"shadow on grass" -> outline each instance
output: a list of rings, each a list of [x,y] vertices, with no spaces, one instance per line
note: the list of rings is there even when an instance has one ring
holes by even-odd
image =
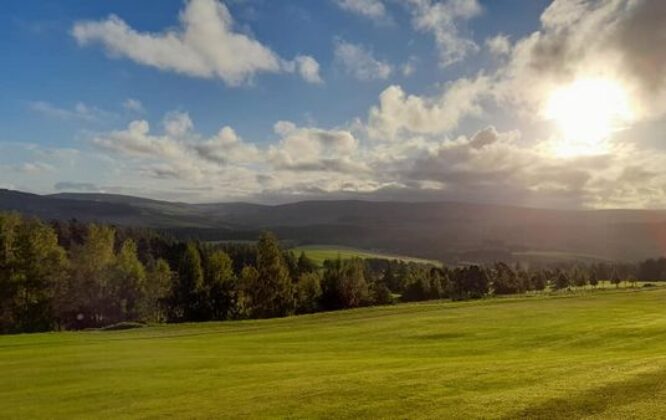
[[[616,382],[582,392],[566,397],[553,398],[535,406],[510,414],[504,418],[557,419],[563,419],[580,418],[585,416],[602,415],[608,408],[619,407],[648,399],[657,400],[661,391],[666,390],[666,369],[661,369],[655,372],[640,374],[624,381]]]

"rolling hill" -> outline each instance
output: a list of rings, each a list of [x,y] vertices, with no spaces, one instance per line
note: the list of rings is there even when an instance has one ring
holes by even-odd
[[[662,315],[666,288],[593,291],[577,294],[501,298],[467,302],[432,302],[368,308],[277,319],[166,325],[122,331],[87,331],[0,336],[0,404],[4,417],[19,418],[324,418],[661,418],[666,410],[666,318]]]
[[[186,204],[118,195],[96,194],[61,194],[44,196],[0,189],[0,210],[14,210],[48,219],[76,219],[132,226],[145,226],[168,231],[177,235],[214,241],[255,239],[261,230],[272,230],[291,245],[329,244],[446,261],[464,261],[521,260],[568,256],[572,259],[591,260],[615,259],[632,260],[664,255],[666,251],[666,210],[582,210],[578,211],[450,202],[431,202],[307,201],[274,206],[242,203]]]

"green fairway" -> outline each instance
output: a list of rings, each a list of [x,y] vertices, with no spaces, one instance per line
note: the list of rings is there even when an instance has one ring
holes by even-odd
[[[333,260],[337,258],[346,259],[350,259],[356,257],[366,259],[378,259],[397,260],[407,262],[424,263],[426,264],[441,265],[441,263],[437,261],[419,258],[390,254],[370,251],[349,247],[322,245],[310,245],[308,246],[295,247],[290,250],[297,254],[303,252],[318,265],[322,265],[325,260]]]
[[[22,418],[159,417],[194,418],[284,417],[299,418],[326,417],[430,417],[538,417],[655,418],[666,413],[666,288],[611,290],[552,296],[521,297],[457,303],[437,302],[379,307],[270,320],[162,326],[114,332],[65,332],[0,337],[0,416]]]

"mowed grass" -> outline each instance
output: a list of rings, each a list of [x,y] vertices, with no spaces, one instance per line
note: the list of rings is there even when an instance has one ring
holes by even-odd
[[[345,259],[349,259],[357,257],[364,259],[381,259],[430,264],[441,266],[441,263],[437,261],[413,257],[364,250],[356,248],[339,246],[323,245],[311,245],[296,247],[291,249],[297,256],[303,252],[320,267],[325,260],[333,260],[338,258]]]
[[[270,320],[162,326],[114,332],[67,332],[0,337],[0,416],[10,418],[131,418],[135,417],[210,418],[467,418],[474,417],[497,418],[658,418],[666,414],[666,288],[611,290],[547,296],[501,298],[470,302],[432,302],[371,308]]]

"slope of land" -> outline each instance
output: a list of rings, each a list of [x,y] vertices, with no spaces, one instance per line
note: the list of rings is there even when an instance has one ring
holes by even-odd
[[[0,337],[0,405],[5,416],[20,418],[161,417],[190,418],[288,417],[292,418],[341,417],[442,418],[499,417],[564,418],[659,418],[666,410],[666,288],[608,291],[549,297],[521,297],[457,303],[438,302],[380,307],[270,320],[161,326],[125,331],[34,334]]]
[[[291,249],[297,256],[302,252],[316,264],[322,267],[324,260],[333,260],[337,258],[346,259],[356,258],[369,259],[396,260],[404,262],[411,262],[424,264],[441,265],[439,261],[418,258],[401,255],[397,255],[371,251],[350,247],[323,245],[310,245],[297,247]]]
[[[376,202],[352,200],[334,201],[307,201],[274,206],[243,203],[187,204],[108,194],[63,194],[43,196],[0,189],[0,210],[14,210],[48,219],[76,219],[122,225],[151,227],[166,230],[180,237],[195,238],[209,241],[254,240],[262,230],[272,230],[291,245],[328,244],[450,262],[537,261],[553,261],[553,255],[557,259],[590,260],[585,256],[594,256],[595,260],[636,260],[660,256],[666,254],[666,210],[617,210],[575,211],[450,202]]]

